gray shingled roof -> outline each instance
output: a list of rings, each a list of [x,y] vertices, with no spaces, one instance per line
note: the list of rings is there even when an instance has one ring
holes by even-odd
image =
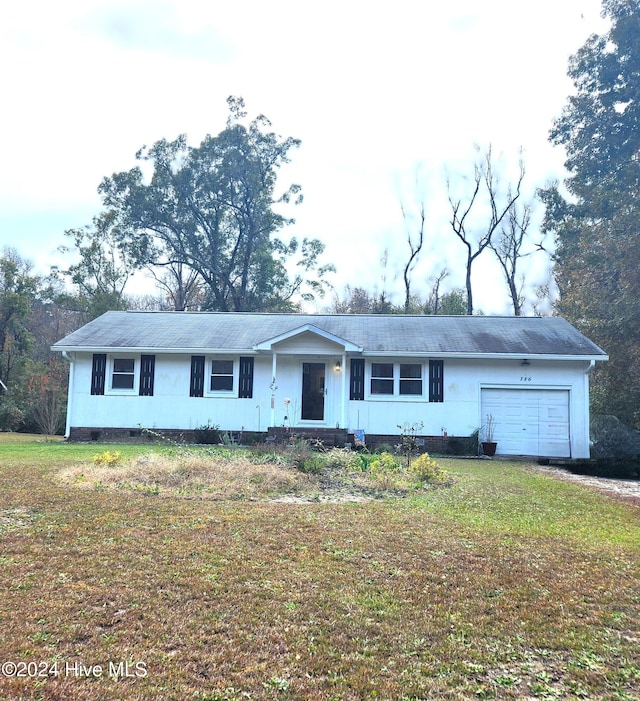
[[[53,345],[53,350],[107,352],[121,349],[147,351],[250,351],[258,344],[308,325],[361,347],[365,354],[385,352],[434,355],[464,354],[469,355],[520,355],[524,358],[538,355],[606,359],[605,353],[566,321],[557,317],[417,316],[377,315],[334,315],[168,312],[108,312]]]

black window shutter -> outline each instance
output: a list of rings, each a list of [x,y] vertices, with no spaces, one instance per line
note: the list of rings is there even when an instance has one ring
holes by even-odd
[[[91,395],[104,395],[105,389],[106,367],[106,354],[93,354],[91,382]]]
[[[364,400],[364,393],[365,381],[364,377],[365,373],[365,363],[364,359],[359,358],[355,358],[350,360],[350,400]]]
[[[205,356],[191,356],[191,363],[190,397],[204,397],[204,383],[205,361]]]
[[[254,357],[240,357],[239,366],[239,377],[238,398],[253,398]]]
[[[443,360],[429,360],[429,402],[443,402],[444,400]]]
[[[153,396],[154,388],[155,360],[155,355],[141,355],[140,381],[139,386],[139,396]]]

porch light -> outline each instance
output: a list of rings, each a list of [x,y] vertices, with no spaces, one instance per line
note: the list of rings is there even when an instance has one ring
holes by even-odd
[[[523,359],[521,363],[522,366],[529,366],[530,364],[530,363],[527,359]]]
[[[339,360],[337,360],[335,364],[334,370],[337,372],[341,372],[342,367],[341,365],[341,361]]]

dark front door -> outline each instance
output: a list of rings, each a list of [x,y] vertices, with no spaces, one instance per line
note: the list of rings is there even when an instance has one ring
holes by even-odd
[[[301,418],[304,420],[324,420],[325,377],[325,363],[312,363],[304,362],[303,367],[302,390],[302,405]]]

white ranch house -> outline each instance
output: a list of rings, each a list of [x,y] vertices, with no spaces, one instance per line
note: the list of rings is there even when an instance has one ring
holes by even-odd
[[[70,440],[121,439],[138,435],[142,427],[189,440],[195,430],[209,423],[232,435],[258,436],[290,430],[300,433],[314,432],[351,442],[355,430],[364,432],[366,442],[391,441],[401,433],[399,425],[422,424],[421,443],[431,450],[444,449],[450,437],[465,437],[485,425],[487,414],[494,418],[498,454],[577,459],[589,458],[589,375],[596,362],[608,359],[603,350],[559,317],[418,316],[155,312],[108,312],[53,345],[70,363],[69,397],[66,434]]]

